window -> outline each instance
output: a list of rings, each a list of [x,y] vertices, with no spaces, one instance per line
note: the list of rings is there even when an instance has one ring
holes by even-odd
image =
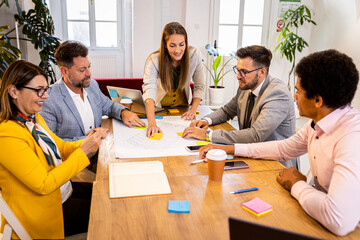
[[[120,45],[120,36],[119,32],[120,20],[120,0],[64,0],[64,16],[65,22],[64,26],[66,39],[77,40],[91,48],[118,48]]]
[[[218,26],[218,31],[213,32],[215,33],[214,39],[217,39],[217,46],[222,54],[228,54],[233,51],[236,51],[238,48],[256,44],[257,45],[266,45],[266,39],[268,16],[270,9],[270,1],[260,0],[221,0],[217,1],[214,9],[220,9],[214,13],[215,22],[214,20],[215,26]]]

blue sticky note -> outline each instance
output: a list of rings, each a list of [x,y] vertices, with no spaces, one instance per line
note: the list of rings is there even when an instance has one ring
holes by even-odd
[[[155,119],[163,119],[163,116],[156,116],[155,114]],[[140,117],[140,119],[148,119],[145,117]]]
[[[114,89],[109,89],[110,97],[113,98],[119,98],[119,96],[116,90]]]
[[[122,96],[122,99],[132,99],[130,97]]]
[[[171,213],[190,213],[190,202],[188,201],[170,200],[169,199],[168,208],[168,212]]]

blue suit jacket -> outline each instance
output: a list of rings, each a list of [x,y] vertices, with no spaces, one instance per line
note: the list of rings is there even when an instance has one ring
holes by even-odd
[[[71,96],[70,95],[62,78],[52,85],[48,92],[49,98],[45,100],[40,113],[46,122],[51,131],[55,133],[59,137],[66,141],[75,141],[86,137],[83,123],[81,117]],[[121,120],[121,111],[126,108],[118,103],[112,101],[102,93],[96,81],[92,79],[90,85],[86,90],[88,94],[88,99],[93,110],[95,127],[99,127],[101,124],[103,114],[104,115]]]

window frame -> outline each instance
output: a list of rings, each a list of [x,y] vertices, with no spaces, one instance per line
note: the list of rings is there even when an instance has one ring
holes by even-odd
[[[272,1],[270,0],[264,0],[263,19],[262,25],[252,24],[244,24],[243,22],[244,16],[244,12],[245,0],[238,0],[240,1],[239,8],[239,20],[237,24],[221,24],[219,23],[220,11],[220,1],[222,0],[215,0],[214,4],[213,13],[213,38],[212,45],[215,39],[218,43],[219,35],[219,29],[220,25],[223,26],[237,26],[238,28],[238,34],[237,49],[235,49],[235,51],[241,47],[242,45],[242,41],[243,27],[246,26],[262,26],[261,45],[266,46],[268,42],[269,28],[271,9],[271,5]]]
[[[124,52],[124,42],[122,41],[124,38],[124,31],[121,31],[121,29],[124,29],[124,24],[125,20],[123,19],[125,16],[124,11],[123,0],[116,0],[117,4],[117,21],[105,21],[103,20],[99,21],[95,21],[95,0],[88,0],[89,14],[89,20],[69,20],[67,17],[67,13],[66,0],[62,0],[61,3],[62,4],[63,34],[65,39],[69,39],[68,32],[68,21],[79,22],[89,22],[89,30],[90,46],[87,46],[90,51],[98,50],[105,51],[114,50]],[[117,23],[117,47],[96,47],[96,22],[113,22]]]

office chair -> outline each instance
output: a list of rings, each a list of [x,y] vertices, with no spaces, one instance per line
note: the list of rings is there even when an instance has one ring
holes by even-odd
[[[16,233],[21,240],[33,240],[17,218],[16,217],[1,195],[1,187],[0,190],[0,212],[4,217],[7,221],[9,223],[5,225],[3,235],[3,240],[11,240],[11,236],[13,231]]]

